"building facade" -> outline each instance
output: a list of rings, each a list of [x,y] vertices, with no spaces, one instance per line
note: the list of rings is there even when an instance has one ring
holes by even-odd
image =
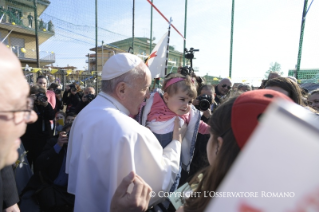
[[[101,71],[104,64],[112,55],[123,52],[128,52],[130,47],[132,47],[132,38],[126,39],[114,42],[107,45],[103,45],[103,54],[102,51],[102,46],[98,46],[97,57],[93,54],[88,55],[87,63],[88,63],[89,70],[95,70],[95,64],[96,64],[95,60],[97,59],[97,69],[99,73]],[[134,51],[130,50],[130,52],[138,56],[143,60],[147,59],[150,54],[150,39],[143,37],[134,37]],[[168,72],[176,72],[178,67],[182,65],[183,53],[176,50],[173,46],[169,46],[168,67]],[[151,51],[156,45],[156,43],[152,43]],[[95,51],[95,48],[92,48],[91,51]]]
[[[27,64],[31,67],[37,67],[36,47],[35,24],[35,18],[33,0],[0,0],[0,40],[17,55],[23,67]],[[47,24],[38,18],[38,40],[40,45],[54,35],[54,26],[51,20]],[[41,52],[40,50],[40,66],[42,67],[55,62],[55,56],[54,52],[47,52],[49,51]],[[49,5],[51,1],[45,0],[37,0],[37,15],[40,16]]]

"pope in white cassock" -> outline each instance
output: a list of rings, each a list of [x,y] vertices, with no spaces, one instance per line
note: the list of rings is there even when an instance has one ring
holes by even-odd
[[[125,176],[132,171],[136,172],[152,189],[156,194],[160,191],[168,191],[172,185],[179,170],[181,143],[180,132],[174,131],[173,140],[168,146],[163,149],[156,138],[150,130],[141,125],[128,115],[137,115],[140,105],[149,93],[149,87],[151,83],[151,75],[149,70],[142,60],[136,56],[126,53],[122,53],[113,56],[105,63],[102,73],[102,90],[92,102],[82,110],[75,120],[71,129],[66,162],[66,171],[69,175],[68,186],[68,192],[75,195],[75,203],[74,212],[109,211],[112,197],[117,187]],[[150,200],[150,205],[156,204],[164,200],[157,195]]]

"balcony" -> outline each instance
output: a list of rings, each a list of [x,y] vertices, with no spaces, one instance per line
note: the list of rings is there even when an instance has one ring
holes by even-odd
[[[15,55],[19,58],[21,62],[36,62],[37,57],[36,56],[36,50],[34,49],[27,49],[22,47],[22,48],[18,46],[11,46],[13,47],[9,47]],[[41,51],[38,53],[40,54],[39,56],[41,63],[54,63],[55,61],[55,52]]]
[[[11,8],[7,10],[2,8],[1,10],[0,8],[0,28],[5,29],[9,31],[13,30],[13,32],[21,33],[27,35],[35,35],[35,21],[33,16],[29,13],[29,15],[24,15],[22,14],[24,13],[19,10],[15,10]],[[38,21],[38,25],[39,43],[41,44],[51,37],[55,34],[54,27],[54,26],[51,20],[47,23],[39,19]]]

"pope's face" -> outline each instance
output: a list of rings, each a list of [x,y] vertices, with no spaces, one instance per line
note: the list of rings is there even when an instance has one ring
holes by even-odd
[[[145,67],[145,72],[144,76],[142,76],[136,79],[132,84],[128,84],[128,91],[124,106],[129,110],[130,114],[130,115],[134,116],[134,115],[138,114],[140,106],[145,99],[149,96],[149,88],[151,84],[151,76],[150,72],[146,66]]]

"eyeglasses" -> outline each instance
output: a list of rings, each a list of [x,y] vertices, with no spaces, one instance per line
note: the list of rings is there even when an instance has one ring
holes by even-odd
[[[0,113],[13,113],[13,119],[15,124],[19,124],[24,121],[26,122],[30,121],[31,114],[33,107],[34,103],[34,99],[30,97],[28,97],[27,100],[27,105],[26,103],[27,108],[23,110],[19,110],[5,111],[0,111]]]
[[[228,86],[225,84],[221,86],[224,88],[227,87],[229,89],[231,89],[231,86]]]

